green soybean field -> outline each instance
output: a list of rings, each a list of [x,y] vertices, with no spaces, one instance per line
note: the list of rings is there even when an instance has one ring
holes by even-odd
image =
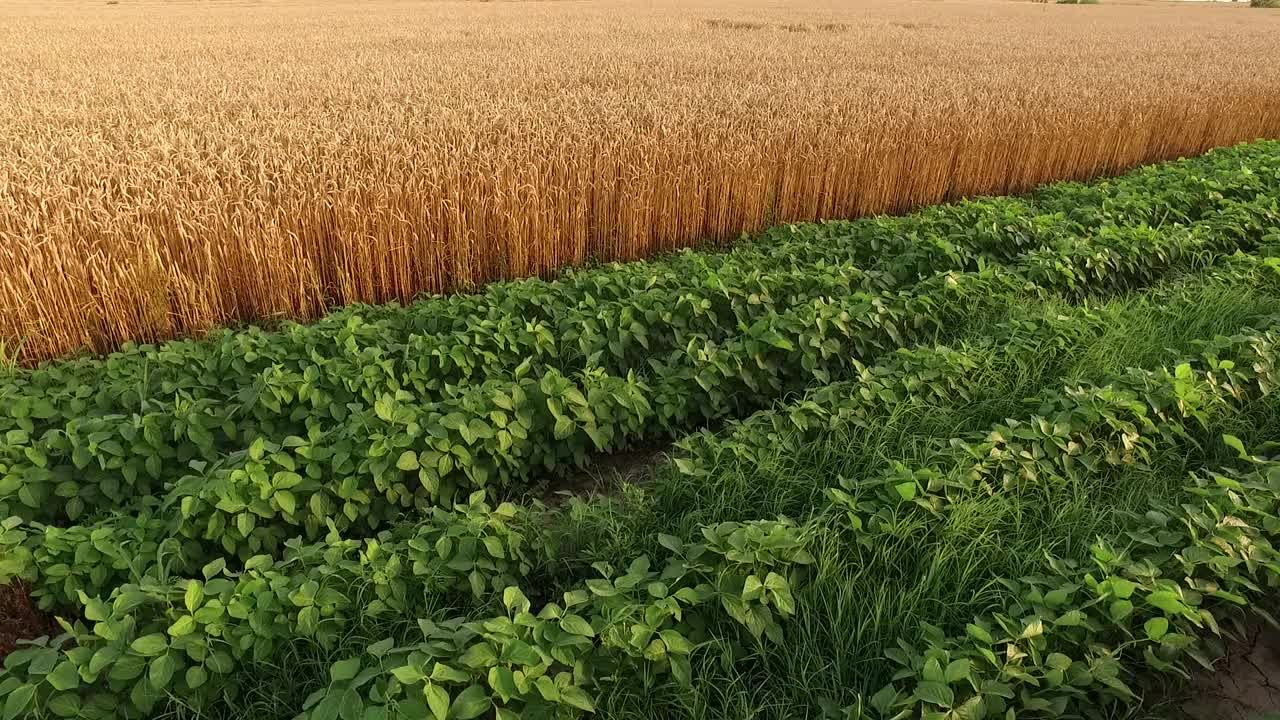
[[[1258,141],[1095,181],[1052,184],[1021,196],[974,198],[901,216],[778,226],[722,250],[597,266],[399,305],[350,305],[313,323],[242,328],[0,372],[0,585],[38,621],[15,626],[0,675],[0,718],[342,719],[823,718],[850,720],[1181,717],[1177,688],[1219,670],[1233,642],[1259,623],[1273,624],[1280,563],[1280,142]]]

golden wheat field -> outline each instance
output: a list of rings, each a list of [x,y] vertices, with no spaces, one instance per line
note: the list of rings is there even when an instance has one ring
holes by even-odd
[[[107,350],[127,339],[157,339],[254,319],[314,317],[336,304],[409,299],[422,292],[469,288],[487,280],[542,273],[589,259],[632,258],[702,242],[723,242],[772,223],[894,211],[971,194],[1018,191],[1051,179],[1085,177],[1248,139],[1280,136],[1280,13],[1214,3],[1066,5],[948,0],[801,0],[584,0],[561,2],[95,2],[0,4],[0,342],[29,362],[81,349]]]

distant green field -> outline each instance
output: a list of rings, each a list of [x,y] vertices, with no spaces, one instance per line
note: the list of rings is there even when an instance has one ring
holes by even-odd
[[[663,259],[570,272],[556,281],[522,280],[406,306],[353,306],[313,324],[234,331],[0,374],[0,579],[58,621],[65,634],[22,643],[0,670],[0,718],[575,718],[905,718],[1140,717],[1153,680],[1211,665],[1238,618],[1256,617],[1280,575],[1280,401],[1280,143],[1261,141],[1096,182],[1053,184],[1023,197],[973,199],[904,216],[775,228],[722,254],[683,252]],[[661,459],[610,477],[619,452],[657,448]]]

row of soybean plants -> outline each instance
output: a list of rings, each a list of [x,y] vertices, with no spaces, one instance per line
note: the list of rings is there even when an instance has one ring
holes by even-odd
[[[1020,375],[1054,366],[1056,360],[1068,361],[1089,342],[1102,336],[1127,309],[1120,307],[1092,307],[1086,304],[1060,311],[1050,304],[1051,311],[1027,316],[1015,313],[978,337],[967,337],[957,346],[940,345],[899,349],[871,363],[855,363],[855,372],[849,379],[813,388],[794,400],[729,423],[720,431],[700,430],[675,442],[668,471],[695,478],[707,478],[715,467],[728,459],[759,469],[778,449],[792,453],[816,441],[824,434],[840,428],[870,428],[904,405],[924,403],[939,408],[970,402],[981,394],[991,373]],[[1168,287],[1157,288],[1154,296],[1166,318],[1195,310],[1194,304],[1203,301],[1199,294],[1181,298],[1179,290],[1211,285],[1263,291],[1269,296],[1280,292],[1280,245],[1259,253],[1233,255]],[[1273,317],[1262,315],[1256,320],[1264,325],[1280,318],[1280,311]]]
[[[713,623],[728,616],[758,638],[779,637],[779,622],[795,611],[789,585],[792,568],[810,563],[803,529],[783,519],[708,527],[700,543],[671,542],[672,552],[659,567],[642,555],[621,570],[600,566],[598,577],[535,610],[516,582],[528,571],[530,546],[524,532],[538,532],[525,512],[507,504],[491,509],[477,496],[472,504],[437,510],[426,522],[362,542],[333,539],[310,545],[295,542],[281,560],[259,555],[234,572],[218,559],[205,566],[197,577],[164,580],[155,576],[119,585],[102,598],[80,594],[85,621],[63,622],[65,634],[54,640],[42,639],[9,655],[0,678],[5,717],[146,717],[169,700],[197,708],[234,700],[254,678],[241,670],[252,661],[265,662],[300,637],[328,647],[356,623],[379,617],[421,617],[422,642],[399,647],[390,639],[369,645],[365,657],[347,658],[333,665],[330,686],[307,703],[316,718],[409,717],[474,718],[498,704],[501,717],[550,717],[565,710],[590,711],[595,706],[592,693],[601,678],[638,672],[639,666],[690,681],[689,655]],[[435,606],[450,606],[450,594],[500,594],[507,613],[484,619],[427,620]]]
[[[333,666],[330,686],[311,698],[308,717],[475,717],[491,710],[503,716],[551,717],[591,710],[594,693],[613,678],[637,676],[636,662],[685,684],[691,681],[688,654],[726,617],[756,638],[778,639],[781,620],[795,612],[791,571],[812,561],[806,547],[815,533],[852,528],[864,541],[903,513],[939,513],[956,493],[1000,491],[1016,480],[1133,461],[1184,438],[1194,422],[1225,414],[1268,392],[1275,382],[1274,333],[1251,331],[1210,345],[1198,362],[1169,371],[1133,372],[1104,385],[1045,395],[1043,417],[1007,425],[958,448],[951,471],[894,469],[881,480],[832,489],[832,510],[801,526],[784,520],[708,526],[696,543],[669,537],[661,539],[670,556],[659,570],[640,557],[621,574],[611,567],[536,613],[517,585],[528,569],[539,525],[513,505],[488,508],[479,496],[448,511],[438,507],[421,527],[398,526],[369,541],[290,542],[283,558],[252,556],[238,572],[216,558],[194,578],[149,576],[134,582],[94,578],[93,564],[77,563],[79,551],[103,552],[92,536],[68,537],[72,529],[57,529],[37,544],[6,537],[8,546],[23,548],[45,596],[83,605],[87,622],[68,624],[69,637],[22,651],[9,661],[0,685],[16,712],[58,717],[144,717],[167,692],[191,704],[214,703],[250,679],[235,671],[251,659],[269,659],[290,638],[309,637],[327,644],[362,616],[426,614],[434,599],[453,593],[481,595],[503,588],[505,616],[423,623],[423,642],[401,647],[387,640]],[[876,370],[833,394],[845,403],[826,416],[856,417],[858,402],[895,403],[961,394],[976,359],[942,349],[898,353]],[[1084,308],[1076,315],[1015,324],[998,333],[1042,348],[1067,347],[1096,332],[1101,321]],[[748,421],[731,432],[739,446],[772,444],[773,427]],[[686,464],[699,452],[720,452],[702,444],[686,446]],[[48,573],[61,565],[77,578]],[[1019,352],[1002,346],[970,352]]]
[[[411,405],[440,422],[423,426],[441,442],[439,494],[450,495],[455,467],[475,468],[464,485],[501,481],[614,445],[635,432],[613,433],[613,412],[641,423],[643,432],[661,432],[750,408],[761,398],[803,382],[767,365],[797,340],[817,345],[800,349],[804,378],[829,379],[832,352],[875,352],[879,342],[847,338],[859,325],[875,325],[891,344],[939,326],[928,306],[944,272],[976,272],[987,263],[1032,261],[1028,272],[1056,274],[1051,259],[1072,244],[1077,255],[1096,237],[1109,248],[1097,264],[1125,262],[1118,246],[1141,247],[1129,234],[1174,235],[1236,223],[1259,228],[1280,183],[1280,165],[1273,142],[1223,151],[1092,185],[1062,185],[1031,199],[983,199],[895,218],[783,228],[725,255],[686,253],[664,260],[575,273],[554,282],[532,280],[496,285],[480,295],[434,298],[401,310],[352,309],[310,326],[293,325],[275,334],[253,330],[124,351],[102,360],[76,360],[18,373],[0,386],[0,513],[47,520],[52,513],[70,518],[155,491],[189,472],[190,465],[248,448],[254,440],[306,439],[394,415],[389,404]],[[519,446],[511,461],[471,463],[452,449],[471,445],[478,435],[504,448]],[[766,366],[745,395],[716,383],[726,371],[753,360]],[[700,386],[706,407],[685,401],[683,383],[663,384],[674,373]],[[637,376],[653,390],[637,407]],[[553,453],[529,445],[557,445],[568,439],[567,452]]]

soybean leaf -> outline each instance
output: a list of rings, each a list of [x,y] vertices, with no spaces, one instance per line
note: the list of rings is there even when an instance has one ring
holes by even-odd
[[[330,669],[330,677],[333,682],[340,682],[352,679],[358,674],[361,666],[361,661],[359,657],[355,657],[339,661],[333,664]]]
[[[450,708],[451,715],[459,720],[468,720],[477,717],[486,711],[491,706],[491,699],[481,686],[472,684],[461,692],[454,700]]]

